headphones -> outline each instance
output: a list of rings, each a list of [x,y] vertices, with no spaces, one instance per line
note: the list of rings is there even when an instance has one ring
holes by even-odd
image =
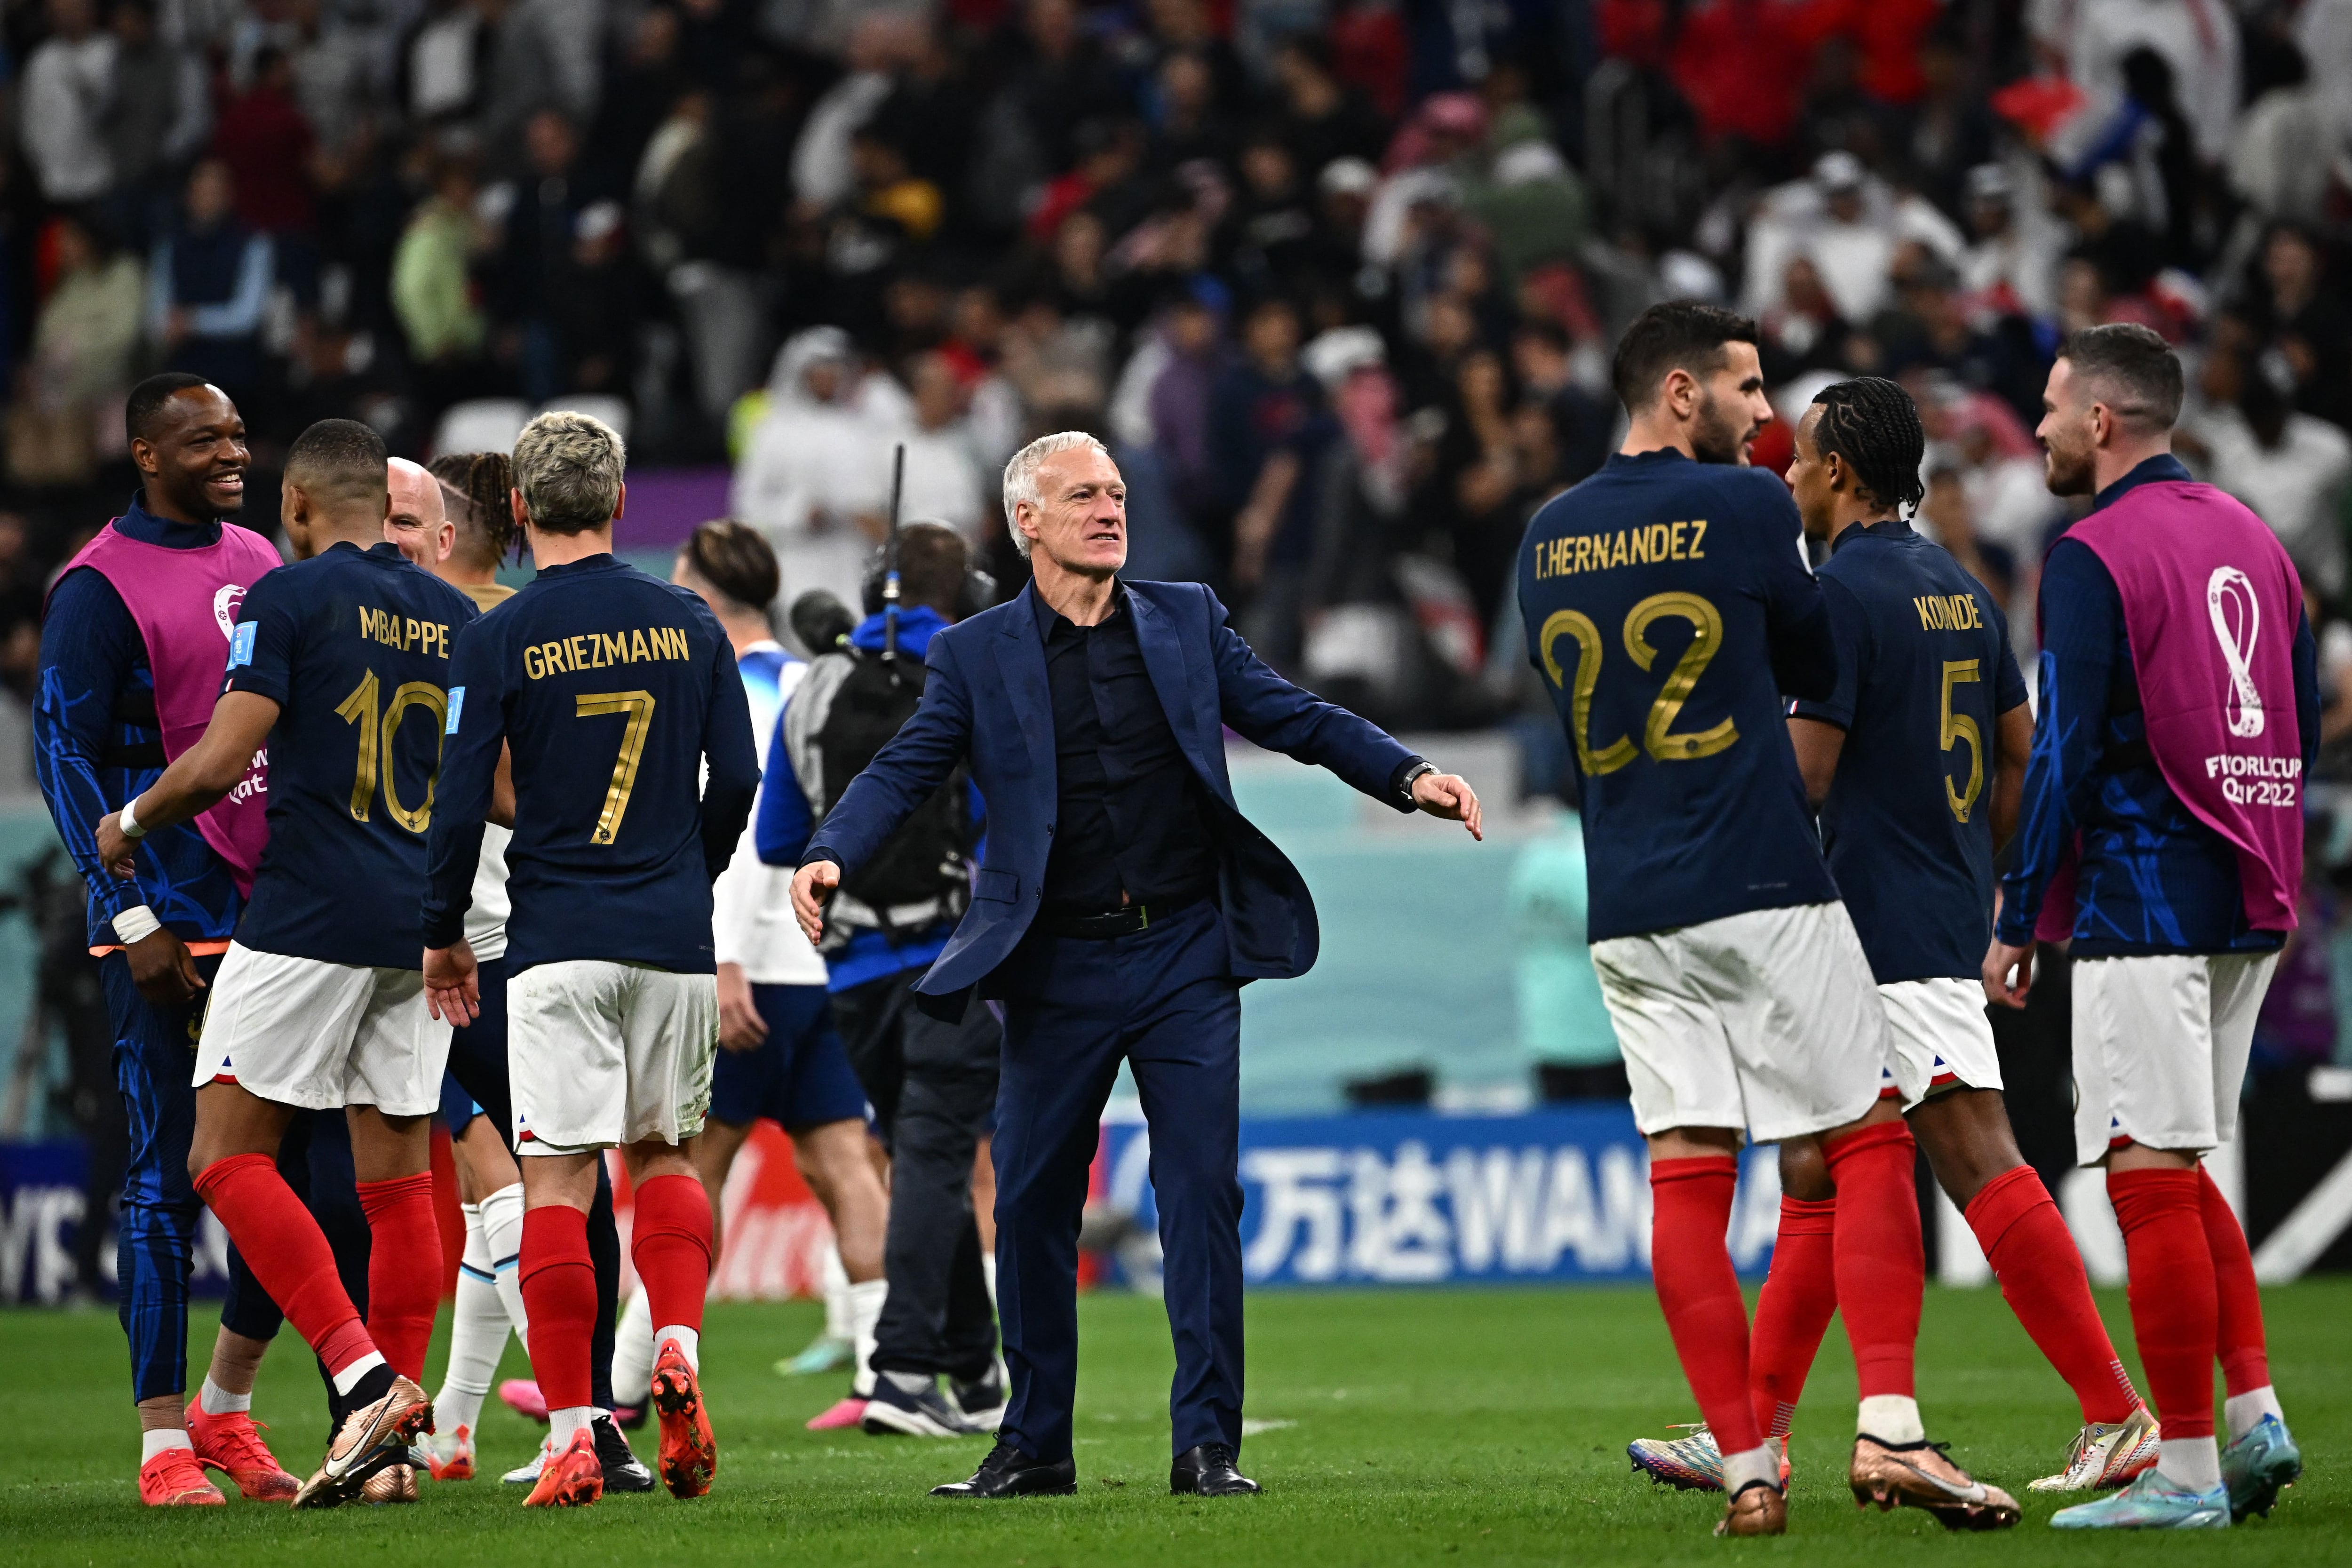
[[[998,586],[992,575],[970,563],[971,556],[967,547],[968,566],[959,585],[952,613],[957,620],[967,618],[992,605],[997,601]],[[886,606],[884,594],[887,545],[877,546],[862,582],[861,595],[864,613],[869,616],[881,614]],[[937,519],[908,519],[901,527],[921,524],[951,530],[951,526]]]

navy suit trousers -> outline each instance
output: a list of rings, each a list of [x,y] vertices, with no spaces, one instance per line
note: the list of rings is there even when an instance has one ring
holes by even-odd
[[[1177,1364],[1171,1395],[1171,1452],[1219,1441],[1239,1451],[1244,1389],[1243,1275],[1238,1227],[1243,1196],[1237,1175],[1239,986],[1229,972],[1227,940],[1216,905],[1202,901],[1135,934],[1104,941],[1066,938],[1033,929],[988,986],[1005,999],[1005,1032],[993,1156],[997,1177],[998,1304],[1012,1388],[1000,1436],[1030,1457],[1051,1461],[1070,1457],[1077,1350],[1076,1285],[1078,1236],[1101,1116],[1122,1060],[1130,1062],[1151,1136],[1150,1173],[1159,1208],[1165,1294]]]

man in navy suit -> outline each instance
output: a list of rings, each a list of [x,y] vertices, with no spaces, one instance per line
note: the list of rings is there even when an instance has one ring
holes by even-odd
[[[1172,1491],[1223,1496],[1259,1490],[1237,1468],[1243,1407],[1243,1312],[1237,1166],[1239,986],[1248,979],[1304,974],[1319,942],[1312,898],[1295,867],[1234,807],[1220,727],[1332,771],[1367,795],[1482,828],[1476,796],[1370,723],[1288,683],[1258,660],[1202,585],[1119,581],[1128,544],[1124,484],[1107,450],[1090,436],[1065,432],[1033,442],[1004,470],[1003,507],[1034,578],[1014,599],[934,635],[920,708],[852,784],[811,842],[792,888],[796,914],[813,941],[822,932],[821,901],[964,761],[989,806],[989,830],[968,913],[916,991],[926,1010],[959,1014],[974,992],[1004,1004],[1005,1027],[996,1135],[998,1294],[1012,1392],[995,1447],[970,1480],[935,1489],[935,1496],[996,1497],[1073,1492],[1072,1421],[1076,1361],[1076,1273],[1079,1226],[1101,1115],[1122,1058],[1131,1064],[1150,1131],[1168,1307],[1178,1364],[1171,1394]]]

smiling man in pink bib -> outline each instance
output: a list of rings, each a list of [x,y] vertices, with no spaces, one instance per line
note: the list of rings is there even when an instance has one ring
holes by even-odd
[[[2184,393],[2180,363],[2156,332],[2120,323],[2075,332],[2051,372],[2041,427],[2053,492],[2095,495],[2093,510],[2052,549],[2042,578],[2039,708],[2017,845],[1983,978],[1990,999],[2015,1006],[2026,995],[2033,940],[2072,940],[2077,1159],[2104,1167],[2127,1252],[2134,1330],[2162,1426],[2159,1463],[2116,1497],[2060,1511],[2059,1528],[2221,1528],[2269,1505],[2301,1468],[2268,1373],[2261,1310],[2244,1232],[2200,1161],[2234,1133],[2255,1018],[2294,914],[2303,851],[2302,786],[2318,748],[2315,651],[2295,570],[2272,531],[2239,501],[2192,479],[2168,448]],[[2218,1357],[2227,1382],[2228,1447],[2217,1447],[2211,1367]]]

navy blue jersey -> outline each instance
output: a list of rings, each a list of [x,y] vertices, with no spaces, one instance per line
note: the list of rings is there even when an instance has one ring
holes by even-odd
[[[508,858],[509,976],[539,963],[581,959],[636,963],[683,973],[714,972],[710,882],[727,864],[747,821],[760,779],[747,698],[728,638],[699,597],[602,555],[541,570],[535,580],[468,630],[457,649],[441,817],[433,833],[425,914],[426,945],[446,947],[461,935],[501,742],[511,747],[517,816]]]
[[[222,689],[265,696],[281,706],[269,739],[269,837],[236,941],[258,951],[353,965],[417,969],[423,950],[415,909],[424,880],[426,828],[434,812],[453,641],[477,613],[471,599],[410,563],[389,542],[367,550],[341,542],[310,559],[268,573],[247,591],[239,613]]]
[[[1798,701],[1794,713],[1834,724],[1847,732],[1821,820],[1827,859],[1878,983],[1977,977],[1990,937],[1994,878],[1990,805],[1999,716],[2023,705],[2027,695],[1993,597],[1945,550],[1897,520],[1843,532],[1820,574],[1836,637],[1839,677],[1827,700]]]
[[[1612,456],[1601,471],[1538,510],[1521,547],[1519,592],[1531,652],[1571,738],[1588,854],[1591,937],[1596,941],[1690,925],[1749,910],[1829,901],[1838,895],[1822,858],[1787,731],[1781,695],[1827,696],[1835,677],[1831,627],[1819,587],[1799,554],[1800,520],[1784,485],[1766,470],[1697,463],[1675,451]]]

